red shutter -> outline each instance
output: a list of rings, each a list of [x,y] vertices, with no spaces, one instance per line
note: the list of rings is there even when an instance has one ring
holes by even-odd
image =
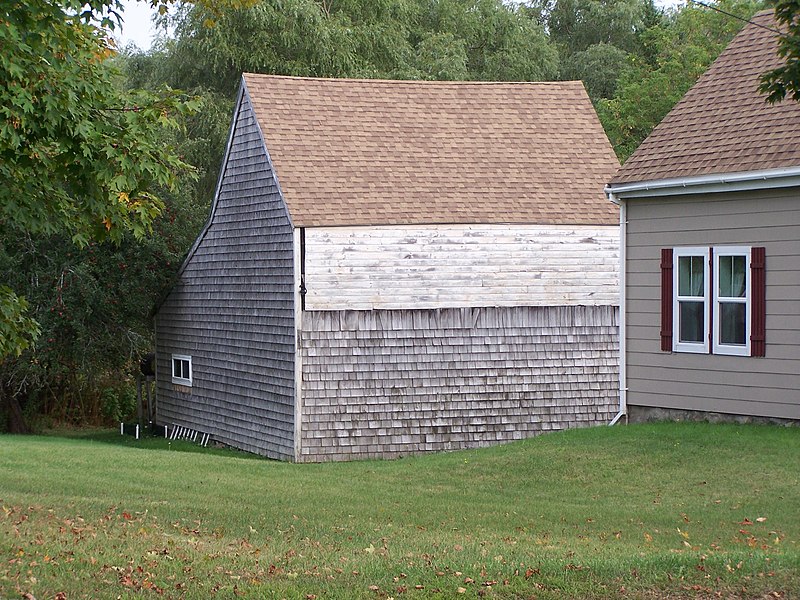
[[[670,247],[661,251],[661,351],[672,352],[672,338],[673,334],[672,330],[673,320],[673,251]]]
[[[765,357],[766,306],[765,247],[752,247],[751,252],[751,356],[760,357]]]

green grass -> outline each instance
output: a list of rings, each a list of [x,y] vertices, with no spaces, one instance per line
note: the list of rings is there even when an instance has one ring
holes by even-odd
[[[577,598],[790,597],[800,594],[800,430],[779,427],[694,424],[664,424],[569,431],[493,448],[402,459],[341,464],[297,465],[245,458],[234,453],[182,452],[192,445],[153,439],[140,442],[95,432],[83,437],[0,437],[0,598],[18,598],[27,592],[40,600],[65,592],[67,598],[165,597],[170,598]]]

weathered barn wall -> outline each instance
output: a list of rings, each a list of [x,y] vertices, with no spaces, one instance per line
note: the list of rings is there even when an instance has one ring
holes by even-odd
[[[441,308],[455,307],[513,306],[618,305],[619,230],[616,226],[455,225],[425,226],[308,228],[305,234],[306,310]]]
[[[612,419],[618,408],[618,308],[609,306],[566,306],[558,307],[474,308],[400,311],[328,311],[304,313],[301,335],[302,385],[301,461],[343,460],[374,457],[394,457],[425,451],[438,451],[487,445],[524,438],[546,431],[600,424]]]
[[[276,458],[294,458],[294,353],[295,349],[293,236],[291,225],[246,96],[241,105],[210,226],[204,234],[170,294],[156,316],[158,420],[159,424],[177,424],[212,434],[214,439],[245,450]],[[170,358],[172,353],[192,356],[193,380],[191,388],[172,385]]]

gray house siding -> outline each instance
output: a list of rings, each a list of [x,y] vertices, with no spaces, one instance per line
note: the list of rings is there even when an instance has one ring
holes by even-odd
[[[248,451],[275,458],[294,458],[295,343],[293,235],[292,227],[246,94],[243,95],[233,127],[231,142],[211,219],[156,317],[158,418],[160,424],[175,424],[210,433],[214,439]],[[192,356],[193,380],[190,389],[172,384],[170,360],[172,353]]]
[[[655,407],[781,418],[800,419],[800,189],[790,188],[782,190],[627,200],[626,288],[627,400],[629,406]],[[766,356],[762,358],[661,352],[660,347],[660,249],[682,246],[709,246],[713,245],[762,246],[766,248]]]
[[[301,337],[303,407],[300,461],[316,461],[396,457],[414,453],[474,447],[521,439],[546,431],[609,423],[618,409],[618,307],[607,306],[449,308],[426,310],[316,311],[304,313]]]

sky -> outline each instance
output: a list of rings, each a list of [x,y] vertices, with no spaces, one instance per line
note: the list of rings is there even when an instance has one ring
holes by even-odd
[[[115,37],[121,47],[131,42],[135,44],[142,50],[148,50],[152,43],[154,30],[151,21],[152,16],[156,13],[155,9],[152,9],[148,1],[123,0],[122,3],[124,7],[123,16],[124,21],[121,32],[119,34],[115,32]]]

